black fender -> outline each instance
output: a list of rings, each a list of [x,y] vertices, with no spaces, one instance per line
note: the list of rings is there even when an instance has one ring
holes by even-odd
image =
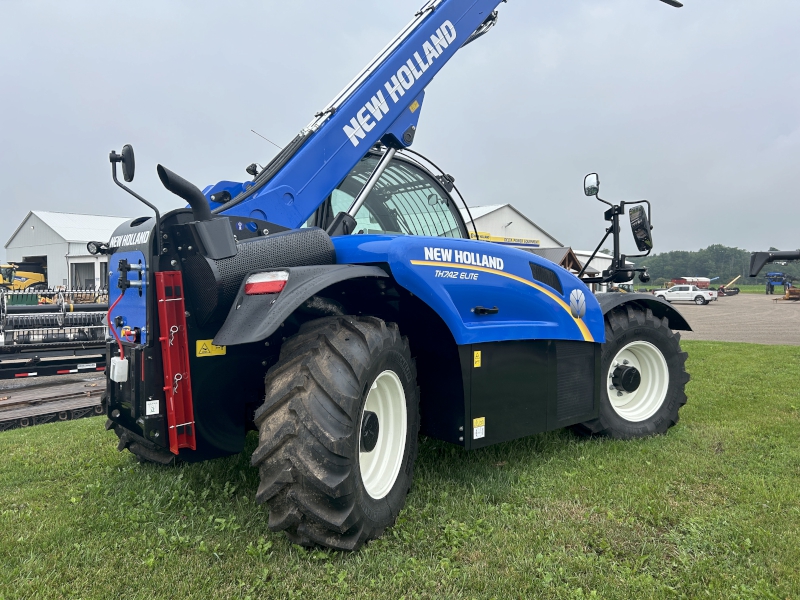
[[[326,265],[265,269],[254,271],[245,276],[225,322],[214,338],[213,343],[219,346],[238,345],[262,341],[275,332],[282,322],[307,300],[318,292],[331,285],[345,280],[366,277],[388,277],[387,273],[378,266],[346,265]],[[277,294],[245,295],[245,283],[251,274],[270,271],[289,271],[289,277],[285,288]]]
[[[619,293],[611,292],[596,295],[604,315],[616,307],[626,304],[634,304],[644,309],[649,308],[657,318],[668,318],[670,329],[677,330],[692,331],[691,327],[683,316],[669,303],[665,300],[650,294],[632,293]]]

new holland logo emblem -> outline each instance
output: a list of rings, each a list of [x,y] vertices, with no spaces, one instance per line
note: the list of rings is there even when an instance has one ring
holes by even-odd
[[[576,289],[571,292],[570,297],[570,305],[571,313],[574,318],[583,318],[586,311],[586,300],[583,291]]]

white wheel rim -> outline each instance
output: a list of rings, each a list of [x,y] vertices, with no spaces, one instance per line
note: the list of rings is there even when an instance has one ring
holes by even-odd
[[[406,444],[407,420],[406,399],[402,383],[397,375],[390,369],[380,373],[371,386],[364,407],[364,412],[369,411],[375,413],[378,419],[378,437],[375,447],[369,452],[360,451],[359,457],[361,478],[367,493],[376,500],[382,499],[389,493],[394,485],[401,468]],[[359,450],[361,447],[361,439],[362,423],[359,424]]]
[[[644,421],[654,415],[662,405],[666,397],[669,384],[669,371],[665,358],[659,349],[651,343],[643,341],[634,341],[623,347],[612,360],[607,376],[607,384],[609,400],[616,413],[627,421],[636,422]],[[612,381],[614,370],[619,366],[631,366],[637,369],[641,377],[640,385],[635,391],[630,392],[614,387]]]

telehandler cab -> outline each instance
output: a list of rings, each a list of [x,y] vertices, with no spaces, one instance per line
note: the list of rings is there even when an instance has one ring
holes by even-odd
[[[676,331],[690,327],[671,305],[645,294],[606,294],[598,300],[582,280],[554,263],[518,249],[471,239],[456,204],[460,196],[452,178],[411,149],[428,83],[457,50],[486,33],[496,23],[499,0],[430,0],[384,50],[262,170],[250,165],[251,182],[219,182],[202,191],[163,166],[157,168],[162,184],[191,206],[163,214],[117,179],[118,162],[126,182],[133,180],[135,162],[131,146],[110,154],[114,181],[155,211],[121,225],[108,242],[89,243],[91,252],[109,254],[109,328],[116,340],[108,344],[107,426],[119,436],[119,448],[150,462],[200,461],[242,452],[247,429],[257,428],[260,440],[251,460],[261,475],[256,500],[268,505],[270,529],[285,532],[294,543],[352,550],[377,537],[397,519],[412,481],[419,432],[471,450],[557,428],[627,439],[663,433],[677,421],[688,376]],[[619,252],[620,217],[626,204],[606,205],[615,252],[613,265],[593,282],[629,281],[635,272]],[[649,213],[638,203],[629,211],[637,246],[643,253],[652,247]],[[594,174],[585,181],[585,193],[597,196],[600,182]]]

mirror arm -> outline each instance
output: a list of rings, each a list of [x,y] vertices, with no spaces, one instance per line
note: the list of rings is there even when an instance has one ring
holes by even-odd
[[[578,278],[581,278],[586,269],[590,263],[595,257],[597,253],[611,232],[611,228],[607,228],[605,236],[601,240],[594,251],[584,265],[581,270],[578,274]],[[587,279],[583,281],[589,281]]]
[[[156,219],[156,244],[157,256],[161,256],[161,241],[160,218],[160,211],[152,204],[119,181],[117,177],[116,164],[119,160],[119,155],[112,151],[109,158],[112,166],[112,176],[113,180],[117,185],[154,211]]]
[[[613,207],[613,204],[600,198],[598,193],[597,195],[596,193],[595,198],[601,202]]]

